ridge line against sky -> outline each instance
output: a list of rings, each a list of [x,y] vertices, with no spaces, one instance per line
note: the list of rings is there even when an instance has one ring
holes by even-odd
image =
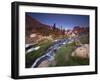
[[[58,28],[61,27],[66,30],[69,29],[71,29],[76,26],[87,27],[89,27],[89,16],[87,15],[80,15],[66,14],[58,14],[44,13],[40,13],[26,12],[26,14],[27,14],[32,17],[32,18],[37,20],[42,23],[45,24],[52,26],[54,25],[52,24],[56,24],[56,25]]]

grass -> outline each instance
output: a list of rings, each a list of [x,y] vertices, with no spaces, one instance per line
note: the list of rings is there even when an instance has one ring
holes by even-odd
[[[56,64],[56,66],[62,66],[66,65],[65,55],[67,55],[64,53],[67,53],[66,49],[67,48],[63,46],[63,47],[59,49],[59,52],[58,50],[55,56]]]
[[[67,64],[68,59],[69,61],[69,56],[72,52],[74,48],[73,49],[74,45],[73,47],[74,43],[70,43],[72,44],[62,46],[56,53],[55,56],[56,66],[66,66]]]
[[[85,35],[81,35],[80,38],[80,42],[83,44],[89,44],[89,35],[87,34],[83,34]]]
[[[85,58],[73,57],[70,56],[70,59],[67,63],[68,66],[72,66],[81,65],[89,65],[89,59]]]
[[[89,59],[85,59],[77,57],[72,57],[71,55],[74,50],[75,44],[76,43],[71,43],[63,46],[57,51],[55,56],[56,66],[70,66],[83,65],[89,65]]]
[[[36,59],[41,56],[42,56],[45,51],[52,43],[51,41],[45,41],[47,42],[42,42],[37,45],[40,46],[40,49],[35,51],[29,52],[31,53],[26,54],[26,68],[32,67],[31,66]]]

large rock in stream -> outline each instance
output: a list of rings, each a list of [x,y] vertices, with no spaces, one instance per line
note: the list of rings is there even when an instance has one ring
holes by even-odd
[[[85,58],[89,58],[89,44],[85,44],[81,46],[77,48],[76,48],[74,52],[73,51],[71,56],[76,57]]]

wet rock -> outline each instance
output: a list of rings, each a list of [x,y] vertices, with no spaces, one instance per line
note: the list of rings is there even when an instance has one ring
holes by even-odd
[[[51,63],[47,60],[43,61],[38,67],[48,67],[50,64]]]

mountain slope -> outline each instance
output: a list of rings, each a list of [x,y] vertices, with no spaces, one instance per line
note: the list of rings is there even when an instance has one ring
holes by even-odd
[[[43,35],[44,35],[48,34],[46,35],[50,34],[50,30],[52,34],[52,27],[51,27],[48,25],[43,24],[37,20],[32,18],[31,16],[27,15],[26,16],[26,35],[30,35],[31,33],[35,33]],[[47,32],[46,33],[46,31],[47,31]]]

